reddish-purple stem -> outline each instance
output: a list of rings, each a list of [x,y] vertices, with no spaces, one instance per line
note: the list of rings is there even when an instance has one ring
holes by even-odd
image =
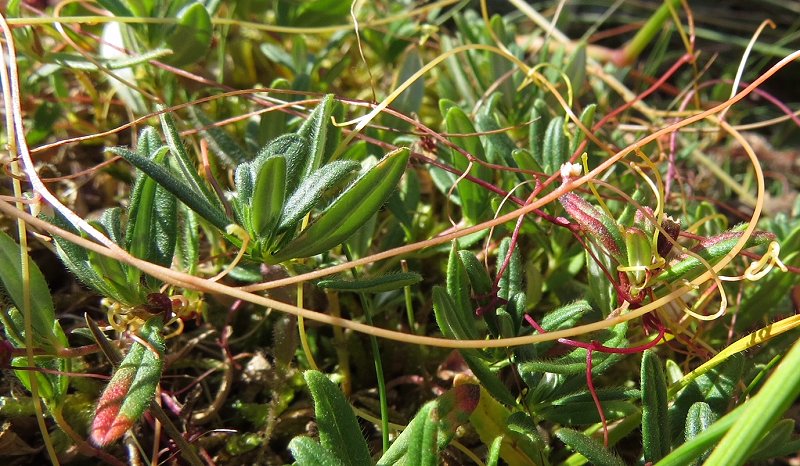
[[[651,341],[645,344],[633,347],[623,348],[608,347],[594,340],[588,343],[559,337],[558,342],[569,346],[587,349],[586,365],[587,365],[586,371],[587,387],[594,402],[600,418],[603,429],[604,445],[608,448],[608,429],[607,420],[604,413],[601,402],[594,386],[592,374],[593,361],[592,356],[594,351],[599,351],[604,353],[625,354],[630,354],[642,352],[655,346],[664,338],[666,331],[665,327],[653,315],[646,315],[643,319],[643,323],[646,329],[654,325],[658,331],[658,335]],[[529,315],[525,313],[524,317],[531,327],[540,333],[547,333],[547,331],[542,327]]]

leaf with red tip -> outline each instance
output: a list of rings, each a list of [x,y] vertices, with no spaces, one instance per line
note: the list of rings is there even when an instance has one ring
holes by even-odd
[[[91,429],[91,441],[98,446],[106,446],[119,439],[141,416],[152,401],[162,373],[165,347],[160,331],[163,326],[163,319],[159,316],[152,318],[145,323],[140,332],[143,342],[135,342],[117,369],[108,385],[99,399]]]

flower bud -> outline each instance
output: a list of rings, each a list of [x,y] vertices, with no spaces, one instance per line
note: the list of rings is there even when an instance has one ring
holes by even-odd
[[[606,214],[572,192],[568,192],[560,197],[559,201],[570,216],[591,239],[598,241],[605,250],[620,263],[627,261],[625,244],[621,233],[615,221]]]

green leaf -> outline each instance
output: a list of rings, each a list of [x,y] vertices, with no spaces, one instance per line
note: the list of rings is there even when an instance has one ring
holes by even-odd
[[[449,338],[460,339],[473,339],[477,338],[477,333],[474,323],[474,319],[466,320],[454,301],[444,288],[438,286],[434,286],[432,292],[434,312],[437,323],[443,335]]]
[[[478,295],[486,295],[492,291],[493,284],[491,279],[483,264],[478,259],[471,251],[463,250],[458,251],[459,258],[465,269],[471,286],[474,292]]]
[[[545,134],[542,151],[543,162],[542,166],[546,174],[553,174],[566,162],[569,154],[567,154],[567,137],[564,131],[564,117],[556,117],[549,121]]]
[[[483,388],[499,401],[509,406],[513,406],[517,404],[516,398],[490,367],[480,356],[479,350],[471,349],[460,350],[460,351],[469,368],[482,384]]]
[[[328,163],[312,173],[302,181],[286,202],[280,219],[279,232],[295,227],[305,215],[309,213],[320,200],[323,194],[338,184],[354,171],[360,167],[359,162],[342,160]]]
[[[140,330],[141,337],[148,345],[136,341],[115,372],[99,399],[92,425],[90,438],[94,444],[101,447],[113,443],[132,427],[148,407],[153,399],[162,373],[165,345],[160,332],[164,323],[160,315],[148,320]]]
[[[692,439],[687,441],[675,449],[668,455],[659,462],[659,466],[684,466],[692,463],[692,461],[702,455],[722,438],[736,420],[740,419],[743,412],[744,405],[741,405],[711,425]]]
[[[223,129],[215,125],[213,120],[206,115],[198,106],[190,106],[191,115],[197,124],[203,127],[201,134],[205,137],[214,153],[229,167],[234,167],[249,160],[250,158],[245,150]]]
[[[185,148],[181,141],[181,137],[171,113],[165,112],[159,115],[166,141],[171,153],[172,157],[168,157],[171,172],[175,173],[179,180],[191,187],[191,192],[205,199],[205,202],[220,211],[222,210],[222,205],[216,194],[212,193],[207,185],[200,176]],[[157,109],[162,112],[165,108],[159,105]],[[176,197],[181,198],[177,193]],[[159,184],[163,185],[159,180]]]
[[[537,414],[548,421],[559,424],[568,425],[587,425],[597,423],[601,421],[596,404],[592,401],[581,401],[549,406],[537,410]],[[608,422],[612,422],[634,414],[638,413],[638,408],[633,404],[627,401],[617,400],[608,400],[601,403],[604,415]]]
[[[436,421],[433,416],[433,405],[426,405],[421,409],[417,415],[419,421],[411,423],[407,429],[410,431],[409,438],[408,449],[404,459],[393,464],[400,464],[433,466],[437,463],[436,444]]]
[[[590,104],[581,112],[580,120],[584,126],[590,129],[592,128],[594,121],[594,117],[596,109],[596,104]],[[569,155],[575,152],[580,144],[585,140],[587,136],[581,129],[576,127],[575,130],[575,135],[572,139],[570,146]]]
[[[364,224],[385,202],[394,190],[405,170],[409,156],[409,149],[399,149],[390,153],[376,165],[356,180],[322,213],[318,219],[287,245],[272,256],[264,258],[270,263],[278,263],[293,258],[308,257],[325,252],[342,243]]]
[[[703,432],[709,429],[712,424],[717,420],[717,416],[706,402],[697,402],[692,405],[687,413],[684,434],[686,442],[690,442]],[[700,461],[708,455],[701,456]],[[699,461],[696,461],[692,464],[699,464]]]
[[[286,191],[286,159],[280,155],[268,159],[262,163],[257,174],[251,204],[251,219],[254,236],[261,239],[270,238],[278,226],[278,221],[283,210]]]
[[[548,173],[543,150],[543,146],[546,132],[550,118],[545,101],[537,98],[531,110],[531,124],[529,128],[529,149],[532,157],[536,164],[546,173]]]
[[[101,277],[89,263],[89,251],[86,249],[62,238],[54,235],[53,238],[58,256],[71,272],[83,283],[93,289],[101,295],[110,297],[115,296],[116,290]],[[78,234],[74,227],[58,217],[54,219],[47,219],[53,224],[73,233]]]
[[[464,216],[474,224],[479,222],[489,207],[487,191],[470,181],[466,180],[461,180],[458,185],[457,190]],[[465,112],[458,107],[450,107],[445,116],[446,132],[453,134],[467,134],[476,133],[476,129],[470,121]],[[476,162],[470,168],[468,160],[460,153],[453,149],[450,154],[453,167],[464,173],[469,168],[469,174],[485,181],[491,179],[491,172],[484,166]],[[478,160],[485,160],[484,150],[480,140],[477,136],[450,136],[451,141]]]
[[[314,406],[321,445],[344,465],[362,466],[372,464],[370,454],[352,409],[337,386],[322,373],[318,371],[308,370],[303,375],[314,400]]]
[[[226,227],[231,223],[222,209],[217,205],[211,203],[206,196],[196,190],[190,185],[179,179],[166,168],[125,148],[115,147],[106,150],[122,157],[152,178],[167,191],[171,193],[199,215],[204,218],[221,231],[225,231]]]
[[[325,449],[322,445],[308,437],[302,436],[297,436],[292,439],[289,444],[289,449],[295,459],[295,463],[299,466],[339,466],[344,464],[335,457],[332,453]]]
[[[378,466],[401,465],[413,466],[423,464],[436,465],[438,456],[447,446],[455,435],[457,428],[467,422],[480,401],[480,387],[475,384],[462,384],[453,388],[436,399],[424,405],[381,458],[378,462]]]
[[[178,13],[176,26],[165,39],[165,43],[174,53],[165,60],[172,65],[179,66],[191,64],[206,56],[211,44],[213,28],[210,15],[201,2],[194,2],[181,9]]]
[[[458,246],[457,241],[453,241],[451,247],[447,265],[446,284],[448,294],[452,299],[455,306],[454,310],[457,312],[457,318],[465,328],[473,329],[475,327],[473,306],[470,297],[470,289],[466,269],[461,261],[457,250]],[[476,335],[476,332],[472,331],[471,334]]]
[[[98,0],[98,4],[116,16],[133,16],[133,13],[126,7],[125,3],[119,0]]]
[[[573,51],[565,67],[564,72],[570,82],[574,96],[579,97],[582,93],[585,82],[587,59],[587,45],[585,41],[580,41]]]
[[[490,162],[500,164],[506,164],[513,167],[515,162],[511,156],[514,151],[518,149],[516,145],[506,133],[501,131],[502,129],[497,120],[499,112],[497,109],[498,102],[503,95],[495,92],[477,115],[476,122],[477,129],[483,133],[487,133],[484,137],[486,141],[486,157]]]
[[[565,356],[548,360],[544,359],[527,361],[519,364],[517,369],[521,372],[549,372],[558,374],[571,375],[584,374],[586,370],[586,357],[587,349],[577,348]],[[628,327],[624,322],[609,329],[599,332],[603,346],[619,348],[626,343],[625,335]],[[616,353],[605,353],[594,350],[592,374],[600,374],[621,359],[621,355]]]
[[[679,427],[684,423],[689,409],[694,403],[701,401],[707,403],[714,413],[718,416],[722,416],[727,411],[734,392],[742,376],[745,363],[744,357],[740,354],[731,356],[723,363],[695,379],[679,392],[669,411],[670,421],[673,431],[673,438],[680,438],[681,433]]]
[[[176,254],[178,261],[182,270],[190,274],[195,273],[199,263],[199,227],[196,214],[184,204],[179,204],[177,213],[178,217],[178,235],[176,241]]]
[[[335,101],[333,95],[327,94],[322,100],[309,117],[298,130],[296,134],[306,139],[310,145],[310,150],[306,153],[307,157],[301,164],[299,179],[303,181],[314,171],[318,169],[321,165],[323,160],[327,158],[326,149],[328,148],[327,141],[328,132],[331,125],[331,117]],[[294,191],[297,185],[289,185],[290,191]]]
[[[641,366],[642,402],[642,432],[645,461],[654,462],[658,461],[669,453],[671,440],[669,424],[667,389],[663,367],[658,357],[654,351],[648,349],[643,355]]]
[[[625,462],[616,455],[607,449],[599,442],[593,438],[589,437],[583,433],[572,429],[562,428],[555,432],[557,437],[568,446],[588,459],[590,463],[599,466],[624,466]]]
[[[518,306],[514,299],[525,290],[522,281],[524,274],[524,269],[522,265],[522,258],[519,245],[516,246],[511,254],[508,266],[498,281],[499,290],[498,297],[507,300],[508,304],[505,307],[506,311],[512,316],[515,329],[515,333],[520,326],[525,308],[524,303],[524,297],[522,306]],[[506,237],[501,242],[498,248],[497,265],[498,271],[508,256],[511,244],[511,237]]]
[[[419,273],[413,272],[399,272],[384,275],[377,277],[357,279],[353,280],[335,279],[329,279],[318,281],[317,286],[326,289],[331,289],[339,291],[349,291],[365,293],[378,293],[390,291],[402,288],[406,286],[411,286],[421,282],[423,277]]]
[[[785,445],[791,442],[791,437],[795,429],[795,421],[792,419],[782,419],[776,423],[772,429],[763,437],[757,448],[750,457],[750,460],[763,460],[780,456],[780,452]],[[794,450],[786,453],[796,452],[798,450]]]
[[[253,174],[257,173],[258,167],[267,160],[276,156],[282,156],[286,158],[287,166],[286,185],[291,192],[304,172],[309,155],[312,148],[309,141],[306,137],[295,134],[284,134],[271,141],[261,149],[252,163]]]
[[[741,237],[741,232],[731,230],[708,239],[704,243],[708,244],[693,252],[695,252],[713,266],[732,250]],[[672,265],[655,278],[659,281],[670,283],[680,279],[694,279],[706,270],[706,266],[695,257],[690,256]],[[743,249],[767,243],[775,239],[773,234],[755,231],[747,240]]]
[[[154,179],[140,172],[132,190],[128,213],[128,220],[125,237],[125,249],[136,257],[164,266],[171,265],[177,234],[177,205],[174,195],[158,185]],[[163,146],[150,153],[149,157],[154,163],[163,164],[168,149]],[[145,146],[149,145],[148,136],[143,133]],[[136,278],[134,282],[138,282],[138,273]]]
[[[497,436],[492,442],[489,447],[489,451],[487,455],[486,466],[497,466],[500,456],[500,451],[503,439],[503,436]]]
[[[51,351],[68,346],[59,326],[57,332],[54,328],[55,316],[53,301],[45,278],[32,258],[27,257],[28,274],[27,278],[30,300],[28,309],[30,316],[33,333],[33,341],[35,346]],[[22,258],[20,245],[7,234],[0,230],[0,263],[4,265],[0,269],[0,298],[6,295],[18,310],[25,309],[25,296],[23,282]],[[24,339],[24,325],[17,330]],[[5,300],[0,299],[0,304]]]

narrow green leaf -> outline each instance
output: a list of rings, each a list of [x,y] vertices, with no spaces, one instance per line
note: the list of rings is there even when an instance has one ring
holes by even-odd
[[[511,413],[508,408],[493,398],[485,389],[481,388],[479,403],[470,417],[470,424],[476,431],[484,444],[488,444],[501,435],[503,439],[500,449],[500,455],[507,464],[517,465],[540,464],[544,465],[548,464],[544,453],[530,437],[509,429],[509,419],[511,419]]]
[[[483,264],[478,259],[471,251],[463,250],[458,251],[459,258],[465,269],[471,286],[475,293],[479,295],[484,295],[492,292],[493,283]]]
[[[792,419],[782,419],[776,423],[772,429],[766,434],[758,445],[757,449],[753,453],[750,458],[751,460],[766,459],[778,457],[783,446],[791,442],[791,437],[795,429],[795,421]]]
[[[444,450],[454,437],[457,428],[467,422],[480,401],[480,387],[475,384],[463,384],[455,387],[436,399],[424,405],[390,447],[378,461],[378,466],[402,465],[413,466],[424,464],[435,465],[440,452]]]
[[[176,241],[176,255],[179,263],[182,270],[190,274],[195,273],[199,263],[199,227],[196,214],[184,204],[178,204],[178,233]]]
[[[408,443],[408,449],[405,460],[397,462],[401,464],[428,466],[436,463],[436,419],[434,419],[433,405],[425,405],[418,414],[419,421],[409,425],[410,431],[410,439]]]
[[[116,16],[133,16],[133,14],[122,1],[118,0],[98,0],[98,4]]]
[[[593,464],[599,466],[624,466],[625,462],[616,455],[604,447],[602,443],[576,430],[566,428],[562,428],[556,431],[556,436],[563,442],[572,449],[585,457]]]
[[[406,286],[412,286],[422,281],[422,277],[419,273],[413,272],[399,272],[384,275],[377,277],[350,280],[338,279],[328,279],[319,281],[316,285],[322,288],[340,291],[349,291],[367,293],[378,293],[400,289]]]
[[[62,403],[69,387],[69,377],[59,374],[71,370],[70,359],[48,356],[35,356],[33,366],[52,371],[48,373],[26,370],[17,370],[13,372],[27,390],[32,392],[32,377],[36,378],[39,396],[47,403],[57,405]],[[15,348],[23,348],[27,347],[24,315],[14,306],[9,307],[3,302],[5,298],[0,289],[0,322],[8,340]],[[53,340],[59,343],[57,347],[67,347],[66,337],[58,322],[54,321],[52,325],[51,337],[47,334],[39,335],[34,329],[33,336],[33,346],[40,348],[53,347]],[[11,358],[11,366],[31,367],[31,363],[26,356]]]
[[[745,364],[745,358],[740,354],[735,354],[718,366],[708,372],[697,377],[689,383],[678,393],[669,411],[670,423],[673,429],[672,436],[679,439],[682,434],[679,428],[683,423],[692,404],[701,401],[707,403],[713,412],[718,416],[724,415],[728,410],[734,392],[741,379]]]
[[[596,109],[596,104],[589,104],[583,111],[580,116],[580,120],[583,125],[588,128],[591,129],[594,123],[594,117]],[[581,129],[576,127],[575,130],[575,134],[570,145],[569,155],[575,152],[580,144],[585,140],[587,136]]]
[[[307,370],[303,375],[314,400],[315,413],[319,431],[321,445],[344,465],[362,466],[372,464],[370,454],[352,409],[337,386],[322,373],[317,371]]]
[[[477,334],[474,324],[470,322],[465,322],[454,301],[444,288],[435,285],[432,292],[434,312],[437,323],[443,335],[449,338],[460,339],[473,339],[477,338]]]
[[[304,181],[311,173],[320,167],[324,158],[327,158],[325,152],[327,147],[327,138],[332,113],[335,101],[332,94],[328,94],[321,100],[319,104],[298,130],[296,134],[306,139],[310,145],[310,149],[306,154],[306,159],[300,164],[299,177],[300,181]],[[290,191],[294,191],[296,185],[290,185]]]
[[[88,250],[58,236],[53,236],[57,254],[61,260],[72,273],[83,283],[93,289],[101,295],[106,296],[114,296],[115,291],[91,266],[89,262],[89,257]],[[61,228],[76,234],[78,233],[71,224],[57,217],[57,218],[47,220]]]
[[[212,206],[218,211],[222,212],[222,204],[216,194],[211,191],[207,184],[203,181],[193,163],[181,141],[181,137],[171,113],[166,112],[159,115],[166,141],[172,155],[172,157],[168,157],[171,172],[176,174],[177,178],[182,181],[187,185],[191,187],[191,193],[204,199],[206,204]],[[157,108],[161,112],[164,108],[159,105]],[[169,188],[156,179],[163,186],[169,190]],[[177,198],[183,200],[180,195],[176,194]]]
[[[516,332],[519,328],[522,320],[525,309],[525,300],[523,283],[524,271],[520,249],[516,247],[511,254],[510,260],[508,265],[498,282],[499,290],[497,296],[508,301],[505,307],[505,309],[513,320],[513,331],[511,335],[503,335],[506,336],[516,336]],[[511,237],[507,237],[502,240],[498,249],[497,264],[498,271],[505,261],[510,249],[511,241]]]
[[[399,149],[390,153],[376,165],[356,180],[322,213],[318,219],[287,245],[272,256],[265,258],[269,263],[278,263],[292,258],[307,257],[325,252],[340,244],[359,229],[385,202],[393,191],[404,172],[409,158],[409,149]]]
[[[554,117],[549,123],[545,132],[542,153],[543,161],[542,166],[547,174],[552,174],[556,172],[567,159],[567,137],[564,133],[564,117]]]
[[[586,349],[578,348],[564,356],[549,360],[542,359],[523,362],[518,365],[519,372],[548,372],[567,375],[585,374],[586,364]],[[623,323],[601,332],[603,345],[609,347],[622,347],[626,342],[625,336],[627,329],[627,325]],[[621,359],[621,355],[616,353],[610,354],[594,350],[592,374],[600,374]]]
[[[588,425],[597,423],[601,421],[596,404],[592,401],[583,401],[545,407],[536,411],[538,415],[550,422],[566,425]],[[606,421],[611,422],[621,419],[639,412],[638,408],[633,404],[627,401],[617,400],[608,400],[601,403],[601,404]]]
[[[692,439],[688,440],[673,451],[659,462],[659,466],[685,466],[703,454],[711,447],[719,441],[736,421],[742,417],[745,405],[741,405],[718,420],[705,430]]]
[[[226,227],[231,223],[222,209],[217,205],[212,204],[206,197],[176,177],[166,168],[125,148],[115,147],[106,150],[124,158],[152,178],[165,189],[171,193],[199,215],[204,218],[221,231],[225,231]]]
[[[157,48],[143,53],[132,55],[125,55],[121,58],[95,59],[97,62],[90,61],[86,58],[80,55],[68,53],[55,53],[47,55],[49,59],[60,66],[72,69],[88,71],[96,71],[100,70],[98,63],[105,69],[116,70],[131,67],[172,55],[172,50],[163,48]]]
[[[128,213],[128,220],[125,237],[125,244],[126,250],[136,257],[165,266],[171,265],[177,234],[177,205],[174,195],[157,184],[155,180],[144,173],[140,173],[132,190]],[[162,146],[148,156],[155,164],[163,164],[168,148]],[[135,278],[132,282],[139,282]]]
[[[282,156],[286,158],[287,166],[286,185],[292,192],[299,181],[304,172],[307,160],[312,149],[309,141],[306,137],[295,134],[284,134],[271,141],[260,150],[251,165],[256,173],[258,167],[268,159],[277,156]]]
[[[531,110],[531,123],[529,129],[529,149],[532,157],[535,162],[541,169],[547,173],[543,149],[546,131],[550,118],[545,101],[537,98]]]
[[[206,138],[213,152],[229,167],[234,167],[249,160],[250,158],[244,149],[223,129],[215,125],[213,120],[206,115],[198,106],[190,106],[191,114],[196,123],[204,128],[201,132]]]
[[[268,159],[262,163],[256,177],[251,206],[252,211],[251,218],[253,232],[258,239],[270,238],[277,227],[279,218],[283,210],[286,191],[286,159],[280,155]]]
[[[480,356],[479,350],[471,349],[466,349],[460,351],[469,368],[482,384],[483,388],[499,401],[509,406],[513,406],[517,404],[516,398],[485,361]]]
[[[316,170],[303,180],[286,202],[280,220],[279,231],[284,231],[297,225],[302,218],[311,211],[320,200],[323,194],[337,185],[353,172],[360,167],[359,162],[342,160],[329,163]]]
[[[730,252],[741,236],[741,232],[731,230],[706,240],[700,249],[694,251],[711,265],[715,265],[720,259]],[[697,258],[690,256],[670,266],[655,278],[659,281],[671,283],[679,279],[691,280],[699,275],[707,269]],[[756,231],[746,241],[744,248],[765,244],[775,239],[774,234]]]
[[[489,447],[489,451],[487,455],[486,466],[497,466],[500,456],[500,449],[502,444],[503,438],[502,436],[497,436],[492,442]]]
[[[687,413],[684,434],[685,442],[690,442],[703,432],[709,429],[712,424],[717,420],[717,416],[706,402],[697,402],[692,405]],[[698,461],[696,461],[692,464],[698,464],[709,455],[703,453]]]
[[[453,241],[451,247],[447,265],[446,284],[448,294],[452,298],[458,318],[464,328],[474,328],[475,324],[474,310],[470,296],[470,290],[467,272],[458,254],[458,246],[457,241]],[[477,334],[473,330],[470,334]]]
[[[176,18],[177,22],[175,27],[165,39],[165,44],[174,52],[166,61],[172,65],[179,66],[191,64],[206,56],[211,44],[213,28],[210,15],[203,4],[199,2],[193,2],[179,11]]]
[[[515,149],[511,154],[513,159],[518,167],[525,170],[535,171],[540,173],[544,171],[528,150],[522,149]]]
[[[54,332],[55,313],[52,299],[49,288],[41,271],[32,259],[28,256],[28,288],[30,292],[30,315],[33,333],[33,341],[37,346],[51,351],[67,346],[65,337]],[[17,309],[22,310],[25,303],[24,294],[21,250],[20,245],[7,234],[0,230],[0,263],[4,265],[0,269],[0,298],[5,294]],[[20,335],[24,335],[24,325],[20,330]]]
[[[297,436],[292,439],[289,444],[289,449],[295,459],[295,463],[299,466],[339,466],[344,464],[334,456],[320,444],[309,437],[301,436]]]
[[[518,148],[508,135],[499,131],[502,129],[500,125],[497,121],[497,115],[500,111],[496,108],[502,95],[498,93],[494,93],[490,98],[486,105],[477,113],[476,124],[477,128],[480,132],[487,133],[484,137],[486,141],[486,154],[487,160],[493,163],[506,164],[510,166],[514,166],[514,161],[511,155]]]
[[[564,71],[571,84],[573,94],[577,97],[581,95],[585,82],[587,59],[587,45],[585,41],[580,41],[574,49],[568,61]]]
[[[474,223],[478,222],[489,207],[487,191],[471,182],[463,179],[458,185],[457,190],[465,217]],[[470,121],[465,112],[458,107],[451,107],[445,116],[445,124],[447,132],[453,134],[467,134],[476,133],[476,129]],[[478,136],[450,136],[452,142],[463,149],[478,160],[485,160],[484,149]],[[451,150],[451,158],[453,167],[463,172],[470,168],[468,160],[459,152]],[[486,167],[474,162],[469,173],[480,179],[487,180],[491,179],[491,173]]]
[[[656,462],[668,454],[670,450],[670,434],[668,408],[667,387],[663,367],[658,357],[654,351],[648,349],[643,355],[641,366],[642,404],[642,432],[645,461]]]
[[[586,300],[580,300],[567,304],[547,313],[539,324],[548,332],[555,331],[574,326],[582,317],[593,309]]]

